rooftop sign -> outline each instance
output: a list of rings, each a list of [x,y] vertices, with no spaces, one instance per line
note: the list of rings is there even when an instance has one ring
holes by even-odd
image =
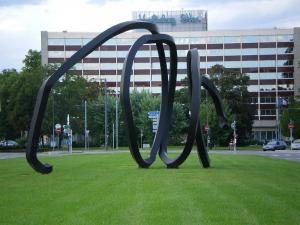
[[[207,30],[207,11],[201,10],[182,10],[178,11],[139,11],[133,12],[133,19],[143,21],[154,23],[158,25],[160,31],[167,32],[174,31],[178,32],[185,31],[203,31]]]

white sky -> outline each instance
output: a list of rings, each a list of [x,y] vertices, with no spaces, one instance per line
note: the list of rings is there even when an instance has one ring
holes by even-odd
[[[233,29],[264,28],[281,27],[287,28],[300,27],[300,0],[192,0],[188,1],[172,0],[67,0],[0,0],[0,70],[12,68],[21,69],[24,57],[29,49],[40,50],[40,31],[44,30],[49,31],[88,31],[101,32],[105,29],[117,23],[129,20],[131,20],[132,11],[147,10],[169,10],[192,9],[201,9],[208,10],[208,30]]]

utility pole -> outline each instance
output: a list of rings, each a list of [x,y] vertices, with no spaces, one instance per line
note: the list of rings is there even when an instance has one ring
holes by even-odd
[[[118,119],[119,121],[118,116],[118,96],[116,91],[116,110],[115,115],[116,113],[116,120],[115,118],[116,122],[115,126],[116,132],[116,149],[118,149],[118,123],[119,123]]]
[[[54,151],[55,146],[54,142],[55,144],[55,132],[54,117],[54,92],[53,94],[52,109],[52,150]]]
[[[84,130],[85,146],[85,152],[87,149],[87,102],[85,99],[84,104]]]
[[[107,125],[108,121],[107,114],[107,86],[106,79],[104,79],[105,85],[105,150],[107,150],[108,140],[108,134],[107,130],[108,132]]]
[[[112,127],[112,132],[113,130],[112,134],[113,132],[112,136],[113,140],[112,138],[112,147],[114,150],[115,142],[115,127],[113,122]]]
[[[207,150],[208,152],[210,141],[210,130],[208,122],[208,108],[207,97],[208,93],[207,90],[206,90],[205,94],[206,92],[205,98],[206,96],[205,102],[206,102],[205,106],[206,104],[206,126],[208,127],[207,134]]]
[[[233,143],[234,153],[236,153],[236,145],[237,141],[236,126],[236,122],[235,119],[231,125],[231,127],[234,131],[233,138]]]
[[[288,127],[290,131],[290,147],[292,151],[293,134],[294,123],[293,120],[290,119],[290,121],[288,125]]]
[[[105,132],[104,136],[105,142],[105,150],[107,150],[108,142],[108,120],[107,115],[108,111],[107,106],[107,82],[106,78],[101,79],[100,77],[100,82],[103,82],[104,80],[104,90],[105,94],[104,98],[105,96],[104,103],[104,112],[105,116],[104,120],[105,124]]]
[[[140,133],[141,137],[141,149],[143,149],[143,129],[141,129],[141,135]]]

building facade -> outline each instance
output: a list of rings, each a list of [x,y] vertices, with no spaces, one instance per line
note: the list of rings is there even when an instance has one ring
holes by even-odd
[[[197,48],[200,56],[200,70],[202,74],[209,74],[209,69],[216,64],[222,65],[227,68],[235,68],[250,76],[249,89],[251,96],[251,102],[256,105],[256,113],[253,128],[255,138],[259,140],[272,139],[276,137],[278,114],[276,107],[276,102],[279,97],[286,98],[299,94],[300,82],[300,70],[298,66],[300,59],[300,28],[284,29],[268,29],[242,30],[170,32],[177,44],[178,56],[178,67],[177,88],[181,88],[181,80],[186,77],[186,57],[188,49]],[[107,82],[107,86],[119,93],[120,87],[121,73],[124,60],[130,47],[137,38],[144,34],[143,32],[128,32],[108,41],[73,67],[74,72],[83,76],[92,81],[99,82],[105,78]],[[99,33],[52,32],[41,31],[42,47],[42,63],[47,64],[53,64],[62,63]],[[142,47],[138,53],[134,62],[130,88],[141,90],[145,89],[154,94],[159,94],[161,82],[159,60],[155,45],[148,44]]]

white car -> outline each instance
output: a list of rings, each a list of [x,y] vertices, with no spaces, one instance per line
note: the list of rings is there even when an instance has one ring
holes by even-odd
[[[292,146],[292,150],[300,150],[300,139],[297,139],[293,141]]]

